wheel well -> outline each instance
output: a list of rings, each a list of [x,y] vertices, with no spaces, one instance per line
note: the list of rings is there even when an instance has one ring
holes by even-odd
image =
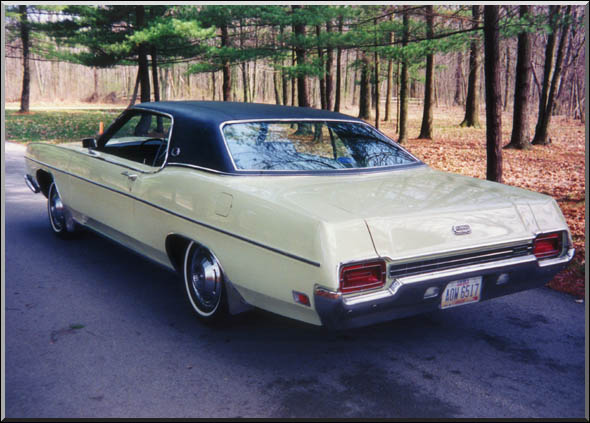
[[[36,178],[38,183],[41,191],[45,197],[48,197],[49,189],[53,180],[53,176],[48,172],[44,170],[40,169],[37,171]]]
[[[181,235],[176,234],[172,234],[167,236],[165,243],[166,252],[170,260],[174,267],[178,272],[182,273],[183,262],[186,249],[191,242],[191,240]]]

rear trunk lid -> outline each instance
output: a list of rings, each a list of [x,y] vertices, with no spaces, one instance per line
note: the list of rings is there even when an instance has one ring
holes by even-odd
[[[366,198],[339,204],[344,209],[365,219],[378,254],[396,260],[420,256],[443,254],[450,251],[485,248],[493,244],[509,244],[532,238],[533,234],[521,215],[514,199],[514,188],[477,179],[427,169],[425,170],[398,173],[369,191]],[[517,190],[526,197],[538,195],[522,190]]]
[[[283,187],[289,192],[283,199],[299,208],[307,209],[329,223],[336,215],[349,214],[350,218],[363,219],[371,235],[377,254],[395,260],[427,255],[436,255],[458,250],[483,248],[492,245],[514,244],[533,237],[535,223],[530,212],[529,202],[547,201],[545,196],[521,189],[483,180],[438,171],[422,166],[417,168],[389,172],[314,179],[314,183],[307,182],[304,186]]]

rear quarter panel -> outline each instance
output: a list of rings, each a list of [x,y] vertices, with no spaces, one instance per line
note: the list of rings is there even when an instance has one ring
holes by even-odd
[[[171,234],[178,234],[201,243],[210,249],[220,261],[226,276],[249,303],[268,310],[318,324],[319,320],[312,309],[292,303],[292,289],[304,292],[313,297],[310,282],[319,279],[320,267],[294,259],[255,244],[250,241],[299,256],[311,262],[319,262],[317,239],[316,234],[320,231],[317,222],[287,212],[264,201],[256,200],[231,186],[231,176],[220,176],[185,168],[170,167],[152,175],[143,175],[140,184],[134,188],[134,194],[148,203],[137,202],[135,212],[138,239],[143,243],[164,251],[166,237]],[[168,213],[149,205],[154,204],[173,213]]]

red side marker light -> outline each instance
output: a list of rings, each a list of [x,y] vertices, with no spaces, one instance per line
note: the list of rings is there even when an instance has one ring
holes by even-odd
[[[307,295],[300,292],[293,291],[293,298],[295,302],[309,307],[310,305],[310,301]]]

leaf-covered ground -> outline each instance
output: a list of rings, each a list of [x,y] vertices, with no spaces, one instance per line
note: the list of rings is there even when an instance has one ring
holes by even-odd
[[[56,143],[78,141],[83,138],[95,135],[98,131],[100,122],[104,121],[105,129],[122,110],[97,110],[79,109],[77,110],[34,110],[27,114],[21,114],[13,110],[5,110],[5,116],[6,140],[14,142],[33,142],[42,141]]]
[[[570,293],[583,299],[585,290],[585,171],[585,126],[579,122],[557,116],[552,119],[550,131],[552,142],[549,146],[535,146],[528,151],[503,150],[504,174],[504,183],[550,195],[557,200],[568,222],[576,249],[576,256],[570,266],[556,277],[550,284],[552,288]],[[421,121],[421,109],[415,105],[410,108],[409,129],[409,141],[405,146],[415,155],[434,168],[485,179],[486,154],[485,147],[485,125],[478,129],[458,127],[464,115],[462,108],[437,108],[434,115],[434,140],[417,139]],[[10,110],[6,110],[6,140],[14,142],[46,141],[55,143],[79,140],[96,134],[101,120],[105,123],[105,128],[122,110],[75,109],[71,110],[59,110],[33,111],[28,114],[20,114]],[[503,116],[503,143],[509,142],[511,129],[511,115],[507,112]],[[391,123],[381,123],[381,130],[394,139],[398,138]],[[535,122],[531,116],[530,126],[533,131]],[[480,115],[480,121],[485,124],[485,115]],[[348,114],[355,115],[356,111],[347,109]]]
[[[586,170],[585,157],[585,126],[580,122],[556,116],[552,118],[550,129],[551,144],[547,146],[534,146],[528,151],[502,150],[504,183],[550,195],[557,200],[569,225],[576,250],[576,255],[572,263],[549,284],[552,288],[583,298],[585,293],[585,174]],[[409,129],[409,140],[405,147],[416,156],[432,167],[441,170],[485,179],[486,172],[485,127],[485,115],[480,115],[481,129],[458,127],[464,116],[462,108],[436,109],[434,116],[434,140],[416,139],[419,134],[421,121],[421,109],[414,108],[410,110]],[[512,127],[510,114],[506,112],[503,116],[503,144],[507,144],[510,139]],[[391,123],[381,124],[381,130],[394,139],[398,138]],[[529,123],[532,135],[536,121],[532,116]]]

